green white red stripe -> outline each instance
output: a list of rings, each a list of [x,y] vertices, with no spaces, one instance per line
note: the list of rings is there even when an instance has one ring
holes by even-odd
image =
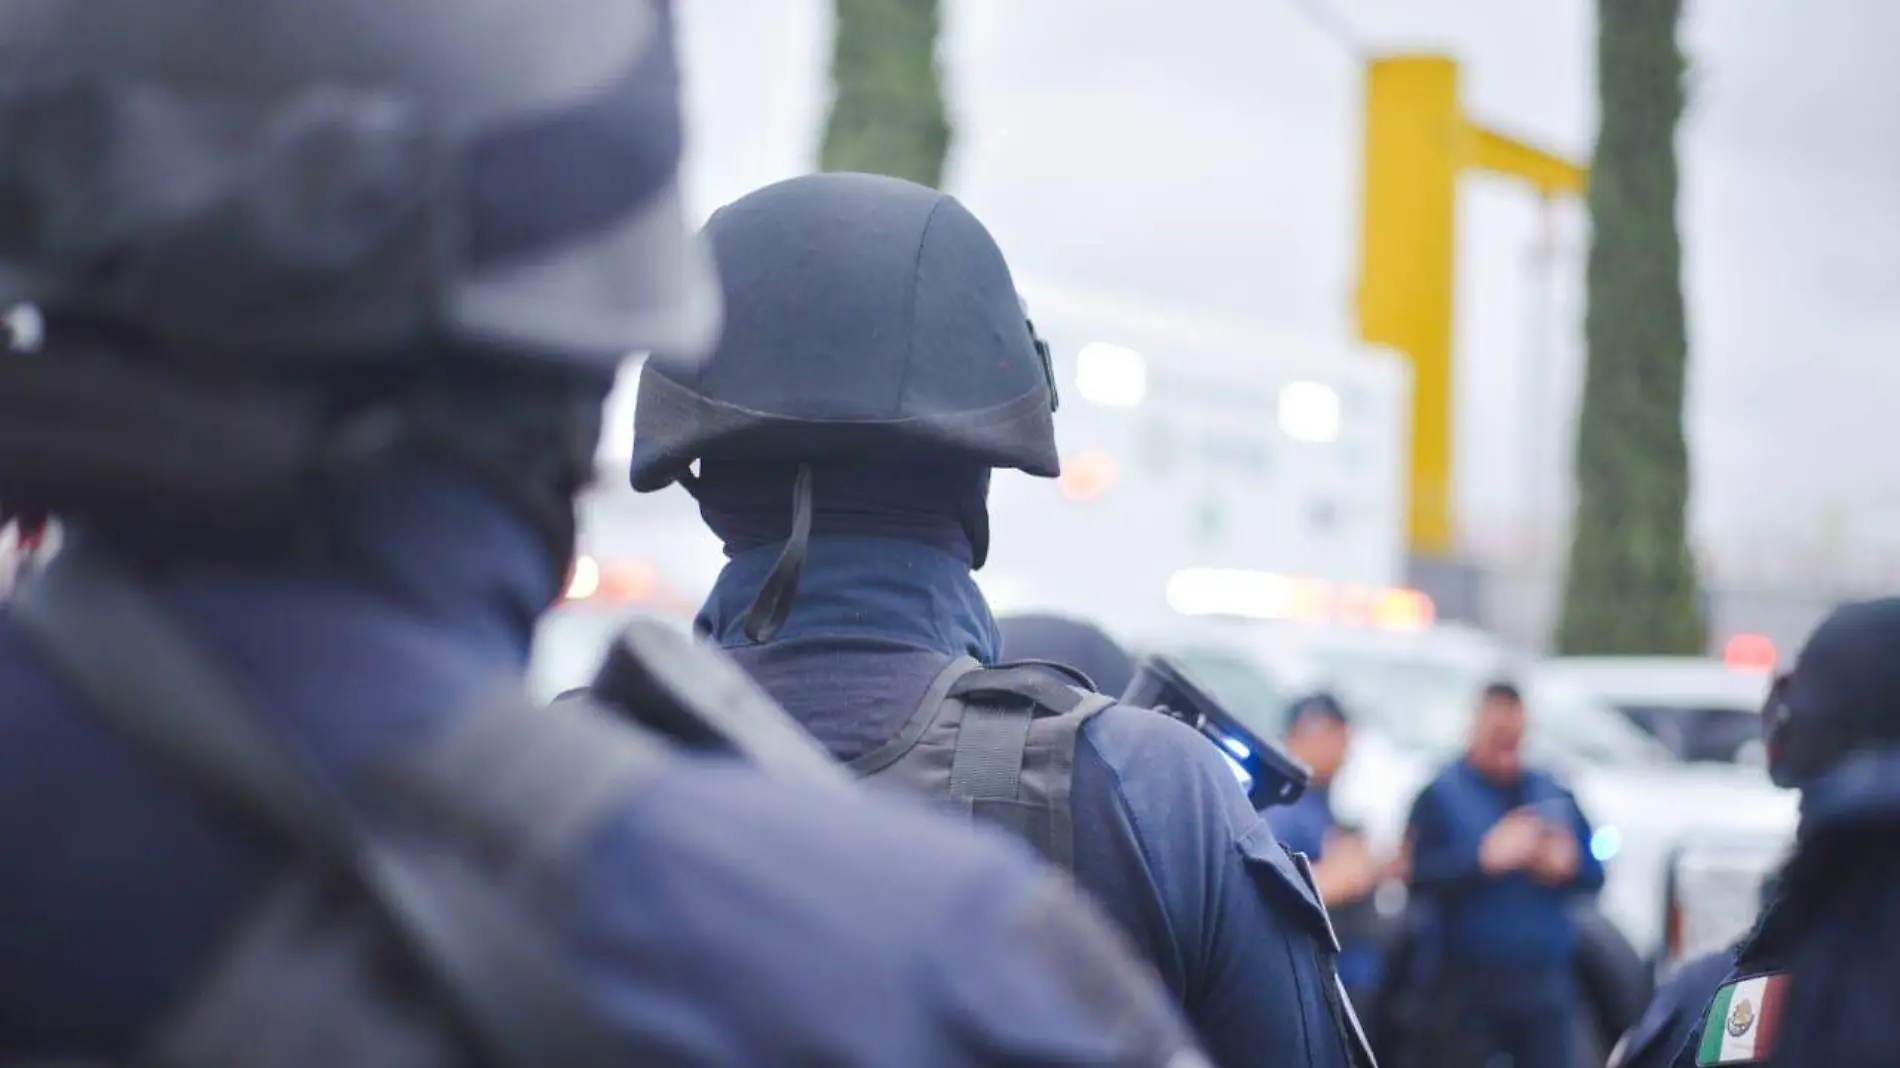
[[[1740,980],[1721,987],[1711,1005],[1698,1049],[1696,1064],[1702,1068],[1725,1065],[1749,1064],[1765,1061],[1773,1050],[1788,990],[1787,973],[1772,973]]]

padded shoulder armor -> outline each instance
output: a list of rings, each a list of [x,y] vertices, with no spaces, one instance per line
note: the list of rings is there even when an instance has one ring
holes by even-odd
[[[1086,722],[1114,703],[1114,699],[1060,683],[1040,667],[1026,664],[986,669],[966,657],[947,666],[932,683],[916,711],[894,739],[851,762],[850,769],[865,780],[939,798],[974,817],[1002,826],[1031,842],[1047,859],[1067,869],[1074,867],[1072,792],[1077,737]]]
[[[507,917],[539,929],[546,954],[535,969],[568,969],[556,949],[575,897],[568,882],[579,850],[629,793],[669,760],[666,744],[580,701],[540,710],[521,700],[506,700],[456,723],[430,745],[378,770],[366,806],[417,876],[414,889],[448,905],[445,914]],[[299,867],[282,873],[275,887],[247,918],[189,1002],[164,1025],[154,1043],[152,1063],[168,1066],[246,1065],[255,1068],[327,1068],[340,1064],[373,1064],[390,1068],[444,1068],[466,1062],[466,1047],[422,993],[429,985],[392,954],[376,911],[362,896],[315,867]],[[625,1042],[596,1020],[575,1054],[597,1057]],[[510,980],[526,993],[536,977],[516,974]]]
[[[575,851],[634,788],[668,763],[667,741],[583,704],[537,709],[509,683],[507,697],[449,721],[439,735],[347,786],[333,781],[276,733],[221,664],[150,593],[141,577],[99,547],[81,541],[64,552],[16,601],[17,619],[49,666],[76,689],[85,710],[182,787],[288,845],[293,855],[253,913],[237,920],[223,954],[140,1047],[136,1063],[198,1067],[309,1068],[345,1063],[421,1068],[477,1063],[495,1068],[629,1063],[631,1039],[601,1013],[565,956],[567,877]]]

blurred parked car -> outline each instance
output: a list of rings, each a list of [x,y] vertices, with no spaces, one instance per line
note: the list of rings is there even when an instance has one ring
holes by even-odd
[[[1771,676],[1754,665],[1737,665],[1710,658],[1670,657],[1578,657],[1552,659],[1539,666],[1539,674],[1588,691],[1666,745],[1680,761],[1761,764],[1763,759],[1760,710]]]

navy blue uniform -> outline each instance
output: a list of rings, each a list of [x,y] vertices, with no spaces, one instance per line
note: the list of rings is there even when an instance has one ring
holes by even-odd
[[[1894,908],[1900,876],[1900,696],[1900,597],[1842,604],[1808,637],[1791,670],[1772,685],[1762,713],[1770,777],[1779,785],[1801,790],[1801,815],[1794,851],[1772,885],[1772,895],[1713,997],[1675,1039],[1653,1044],[1658,1056],[1643,1063],[1679,1066],[1758,1063],[1836,1068],[1883,1068],[1900,1060],[1900,1030],[1895,1017],[1895,961],[1900,958],[1900,912]]]
[[[1757,924],[1703,989],[1683,991],[1685,1010],[1639,1048],[1633,1037],[1625,1064],[1642,1068],[1700,1068],[1699,1049],[1711,1025],[1709,1012],[1721,987],[1752,977],[1790,973],[1792,993],[1764,1058],[1739,1063],[1874,1065],[1894,1062],[1892,954],[1900,927],[1893,922],[1893,884],[1900,875],[1900,861],[1892,847],[1892,826],[1900,816],[1900,753],[1860,755],[1804,786],[1802,822],[1794,855]]]
[[[1314,785],[1292,804],[1268,809],[1265,815],[1286,848],[1304,854],[1317,864],[1323,857],[1325,840],[1340,826],[1331,807],[1328,788]],[[1365,932],[1355,930],[1353,911],[1372,908],[1370,899],[1363,899],[1334,910],[1334,920],[1342,945],[1338,964],[1341,980],[1357,1002],[1364,1003],[1378,987],[1382,976],[1382,955],[1380,946]]]
[[[807,793],[725,763],[684,759],[638,793],[585,853],[566,945],[603,1011],[665,1065],[810,1064],[873,1065],[1118,1064],[1128,1016],[1168,1015],[1161,993],[1138,982],[1122,986],[1123,1012],[1104,1012],[1097,978],[1069,974],[1092,954],[1070,916],[1075,906],[1024,852],[903,807]],[[0,916],[0,1059],[124,1046],[177,1000],[283,860],[275,846],[174,788],[81,714],[0,615]],[[447,725],[497,678],[518,674],[550,575],[541,545],[479,493],[444,481],[402,484],[352,520],[373,563],[362,575],[329,570],[252,574],[203,568],[184,570],[160,587],[163,598],[232,668],[329,775],[346,784]],[[398,597],[364,578],[371,573],[403,583]]]
[[[1801,905],[1781,897],[1770,903],[1750,933],[1732,950],[1696,960],[1696,973],[1670,982],[1626,1042],[1621,1064],[1646,1068],[1697,1068],[1699,1047],[1709,1023],[1709,1012],[1721,988],[1740,979],[1787,970],[1794,933],[1803,926]],[[1661,1008],[1664,1015],[1652,1030],[1646,1026]],[[1664,1005],[1664,996],[1673,993],[1675,999]]]
[[[1493,784],[1462,760],[1452,764],[1422,791],[1412,809],[1408,831],[1412,845],[1412,886],[1434,915],[1436,951],[1476,1039],[1494,1050],[1509,1053],[1519,1067],[1568,1064],[1575,998],[1573,975],[1576,932],[1567,912],[1572,895],[1601,888],[1604,869],[1588,848],[1591,832],[1586,819],[1565,790],[1550,776],[1531,770],[1509,787]],[[1547,887],[1519,871],[1496,878],[1485,873],[1478,860],[1481,838],[1508,812],[1525,804],[1561,804],[1570,816],[1580,849],[1580,868],[1569,887]]]
[[[1662,1068],[1672,1062],[1684,1040],[1711,1002],[1720,986],[1728,980],[1736,959],[1737,947],[1731,947],[1685,962],[1659,987],[1642,1017],[1621,1040],[1611,1059],[1611,1068]]]
[[[1221,755],[1191,728],[1149,711],[1116,705],[1088,722],[1077,744],[1074,789],[1076,875],[1151,960],[1185,1008],[1210,1054],[1221,1064],[1288,1063],[1337,1066],[1348,1063],[1321,985],[1332,982],[1316,956],[1325,916],[1266,822],[1253,810]],[[993,664],[998,656],[997,627],[962,559],[925,545],[889,537],[814,536],[791,614],[775,640],[750,646],[738,622],[775,559],[776,545],[737,552],[702,613],[702,621],[755,679],[841,759],[850,760],[889,739],[910,716],[933,678],[957,655]]]

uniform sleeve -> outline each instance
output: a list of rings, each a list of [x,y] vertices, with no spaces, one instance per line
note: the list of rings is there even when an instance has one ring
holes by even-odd
[[[1693,1029],[1721,986],[1731,974],[1736,953],[1732,947],[1685,963],[1659,988],[1639,1021],[1619,1041],[1609,1062],[1609,1068],[1668,1068],[1681,1048],[1688,1043]]]
[[[1035,1068],[1206,1068],[1190,1031],[1152,975],[1066,878],[1042,866],[1016,840],[961,825],[899,799],[803,790],[734,767],[708,772],[688,768],[643,787],[637,802],[594,838],[580,886],[573,950],[597,1004],[627,1038],[627,1064],[822,1064],[850,1068],[974,1068],[1004,1064]]]
[[[1479,859],[1480,846],[1485,829],[1463,826],[1453,819],[1437,793],[1444,788],[1440,779],[1427,786],[1414,801],[1408,821],[1408,838],[1411,848],[1411,883],[1416,889],[1449,890],[1481,883],[1486,877]]]
[[[1300,1064],[1345,1065],[1347,1053],[1327,1000],[1334,978],[1319,954],[1328,928],[1324,908],[1301,877],[1267,821],[1255,812],[1217,749],[1189,727],[1146,711],[1117,707],[1097,718],[1087,738],[1116,772],[1116,797],[1133,832],[1166,924],[1188,1016],[1209,1055],[1220,1065],[1257,1065],[1269,1051],[1301,1051],[1293,1056]]]
[[[1065,878],[1049,873],[1030,881],[993,923],[975,922],[956,926],[976,960],[946,957],[938,969],[945,997],[946,1033],[968,1035],[972,1064],[1068,1065],[1073,1064],[1148,1066],[1155,1068],[1212,1068],[1178,1013],[1120,933]]]

